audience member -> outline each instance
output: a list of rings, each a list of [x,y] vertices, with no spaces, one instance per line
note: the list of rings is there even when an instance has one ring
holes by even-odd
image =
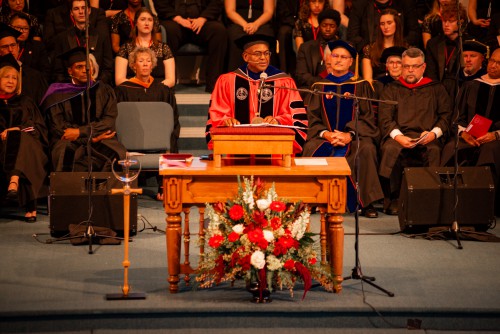
[[[325,56],[325,48],[327,47],[328,43],[338,39],[337,33],[340,22],[340,14],[336,10],[330,9],[325,9],[318,15],[319,31],[319,35],[317,39],[308,41],[302,44],[298,51],[297,58],[297,71],[296,75],[297,79],[297,86],[310,88],[315,82],[325,78],[327,74],[324,60]]]
[[[410,45],[419,45],[421,40],[414,0],[358,0],[353,3],[353,7],[349,17],[349,24],[347,32],[347,39],[354,44],[357,50],[361,50],[365,45],[374,43],[376,37],[377,29],[379,29],[379,22],[382,11],[389,8],[396,10],[403,23],[403,35],[406,42]]]
[[[312,40],[316,40],[319,32],[319,27],[318,16],[320,12],[329,7],[329,3],[325,0],[304,0],[300,8],[299,15],[298,19],[295,21],[295,25],[293,33],[297,50],[300,49],[301,44],[307,41]]]
[[[161,24],[165,27],[167,36],[167,42],[172,51],[175,56],[181,46],[187,43],[193,43],[207,49],[206,65],[206,91],[211,92],[215,85],[216,80],[224,71],[226,51],[228,42],[226,29],[219,19],[222,14],[223,10],[222,0],[205,0],[198,2],[188,2],[181,0],[154,0],[154,4],[160,20]]]
[[[431,11],[426,15],[422,23],[422,37],[423,47],[426,48],[428,41],[433,37],[443,34],[443,30],[442,26],[441,15],[442,8],[447,5],[452,5],[456,6],[456,0],[434,0]]]
[[[43,27],[43,40],[47,50],[49,51],[49,56],[52,61],[55,59],[58,54],[53,52],[56,47],[56,36],[75,26],[74,18],[71,13],[74,5],[80,6],[80,2],[85,1],[85,5],[88,5],[88,0],[65,0],[62,4],[47,11]],[[96,31],[99,36],[109,35],[109,29],[104,10],[96,8],[91,8],[89,14],[89,29]]]
[[[460,63],[461,58],[460,51],[460,40],[458,39],[459,33],[458,34],[459,24],[458,17],[465,18],[466,13],[464,8],[460,4],[460,12],[457,11],[457,7],[453,5],[448,5],[443,7],[441,14],[442,20],[442,25],[444,34],[434,37],[428,42],[426,50],[426,76],[433,80],[443,83],[452,101],[455,99],[458,88],[457,78],[461,64]],[[465,27],[465,22],[461,18],[460,25],[462,31]],[[465,34],[463,38],[466,41],[468,39]]]
[[[144,7],[135,12],[134,23],[135,27],[132,40],[122,45],[115,59],[115,84],[119,85],[134,75],[128,63],[129,54],[137,47],[148,47],[154,51],[156,58],[160,60],[152,72],[152,76],[168,87],[173,88],[176,82],[175,75],[175,61],[172,52],[166,43],[160,42],[154,39],[154,19],[155,15],[148,9]]]
[[[98,2],[98,6],[96,6],[91,3],[91,6],[94,7],[103,9],[107,18],[111,18],[115,15],[119,13],[121,11],[127,8],[128,2],[128,0],[93,0]]]
[[[239,0],[224,0],[225,13],[227,18],[227,31],[229,39],[228,50],[228,70],[236,68],[242,64],[241,57],[242,50],[235,41],[240,38],[246,35],[261,34],[274,37],[274,33],[271,21],[273,18],[275,7],[275,0],[259,0],[255,1]],[[272,53],[276,52],[276,42],[269,47]]]
[[[136,12],[142,7],[142,0],[128,0],[127,8],[119,12],[112,17],[111,32],[111,40],[113,51],[116,54],[119,50],[121,45],[129,41],[135,37],[134,31],[135,27],[134,21]],[[153,32],[155,40],[160,41],[162,40],[158,17],[154,16]]]
[[[21,78],[22,92],[33,100],[38,105],[47,89],[47,83],[43,75],[38,70],[28,66],[25,66],[18,60],[18,62],[21,67]],[[12,54],[16,60],[19,59],[20,51],[19,44],[16,39],[21,35],[21,32],[5,24],[0,22],[0,57],[9,54]]]
[[[29,222],[36,222],[36,199],[45,195],[42,190],[47,172],[46,168],[48,160],[45,150],[48,143],[46,125],[36,104],[27,96],[20,94],[21,88],[20,65],[11,53],[0,57],[0,136],[1,140],[0,151],[0,173],[3,185],[4,181],[8,181],[6,198],[18,201],[26,209],[25,220]]]
[[[492,54],[487,66],[487,73],[477,79],[465,83],[460,90],[458,102],[459,117],[458,124],[458,131],[460,139],[458,145],[458,161],[460,165],[483,166],[490,166],[495,184],[496,194],[496,215],[500,214],[500,184],[499,180],[500,176],[500,110],[498,106],[500,99],[500,49],[496,49]],[[467,126],[475,115],[480,115],[491,120],[492,123],[487,132],[482,135],[475,137],[466,131]],[[456,143],[452,139],[444,148],[442,161],[443,165],[453,165],[454,149]]]
[[[474,40],[467,40],[463,42],[463,64],[462,68],[460,72],[459,81],[460,86],[466,81],[470,81],[480,77],[486,74],[485,60],[489,58],[489,47],[481,42]]]
[[[177,143],[180,132],[179,116],[174,91],[157,79],[151,76],[152,71],[157,65],[157,59],[154,51],[147,47],[142,46],[137,48],[129,54],[128,62],[130,67],[135,74],[135,76],[116,87],[115,90],[118,102],[129,101],[160,101],[169,103],[172,107],[174,112],[174,130],[172,133],[170,149],[171,153],[178,153],[178,148]]]
[[[294,48],[292,36],[293,36],[293,29],[298,15],[300,4],[300,0],[277,0],[276,9],[276,25],[275,29],[277,33],[276,37],[279,45],[279,54],[278,54],[280,69],[286,73],[293,74],[295,73],[296,63],[296,54]]]
[[[42,102],[42,109],[47,114],[50,139],[50,149],[52,160],[53,170],[57,172],[64,171],[87,171],[89,167],[89,158],[93,171],[110,171],[113,159],[124,159],[127,151],[116,138],[115,125],[117,114],[116,96],[112,88],[103,82],[90,82],[89,94],[87,96],[87,79],[86,52],[84,47],[76,47],[59,56],[63,60],[71,79],[71,83],[55,83],[51,85]],[[90,158],[87,151],[89,144],[91,148]],[[92,68],[88,71],[93,72]]]
[[[376,92],[381,92],[384,86],[392,82],[398,80],[402,73],[402,55],[406,48],[399,46],[400,47],[395,46],[384,49],[380,58],[380,63],[385,65],[386,69],[386,72],[384,76],[379,76],[374,83]],[[381,83],[383,86],[379,86],[378,83]]]
[[[58,55],[77,47],[85,47],[87,43],[85,26],[86,18],[86,11],[92,12],[94,9],[89,8],[87,0],[72,0],[72,6],[70,10],[70,16],[74,22],[74,26],[58,34],[55,38],[55,44],[54,53]],[[89,26],[88,31],[88,48],[94,55],[100,68],[99,75],[99,79],[105,83],[112,84],[113,57],[110,45],[110,37],[108,32],[104,34],[96,29]],[[53,61],[53,81],[57,82],[61,82],[69,79],[68,74],[61,58],[57,57]]]
[[[374,202],[383,198],[383,193],[378,179],[377,168],[377,152],[376,147],[378,140],[379,132],[373,121],[374,115],[371,103],[367,101],[361,101],[359,107],[359,119],[356,125],[353,100],[341,98],[343,94],[356,94],[357,96],[369,98],[373,96],[374,90],[368,81],[357,81],[357,77],[349,70],[355,60],[357,62],[357,52],[354,47],[343,41],[339,40],[328,43],[331,54],[332,70],[324,80],[314,85],[322,92],[334,92],[339,95],[332,97],[328,95],[313,95],[312,99],[308,106],[308,117],[309,123],[308,138],[304,148],[304,156],[337,156],[346,157],[354,177],[359,183],[360,196],[363,215],[370,218],[375,218],[379,215],[373,206]],[[348,208],[352,213],[356,208],[356,200],[355,183],[351,181],[348,187]],[[360,138],[358,143],[354,141],[356,132]],[[356,163],[356,151],[359,155],[359,159]],[[357,149],[359,143],[359,151]]]
[[[336,10],[340,13],[341,17],[341,25],[344,29],[348,27],[349,19],[348,14],[349,10],[352,5],[352,0],[330,0],[329,3],[331,8],[335,9]],[[348,8],[346,8],[346,3],[348,4]],[[339,28],[340,30],[340,25]]]
[[[244,50],[242,57],[246,63],[234,71],[220,76],[212,93],[207,124],[205,133],[209,149],[213,149],[210,133],[211,127],[228,126],[233,126],[241,123],[248,124],[258,117],[265,123],[287,125],[293,125],[303,128],[307,128],[307,115],[301,98],[296,89],[295,83],[291,77],[278,69],[270,65],[270,58],[271,54],[270,47],[275,41],[274,37],[270,37],[266,35],[254,34],[244,36],[237,40],[239,47]],[[306,138],[306,133],[300,129],[296,129],[296,134],[294,144],[294,153],[300,153]],[[266,86],[262,87],[260,77],[264,72],[267,76]]]
[[[50,77],[51,68],[47,52],[43,43],[38,40],[34,40],[30,34],[30,17],[20,11],[12,15],[8,25],[22,33],[17,39],[20,48],[19,55],[19,59],[24,65],[38,70],[46,77]]]
[[[498,14],[493,15],[491,20],[490,23],[488,34],[486,38],[485,43],[489,45],[491,49],[495,49],[499,47],[500,47],[500,13],[496,13]]]
[[[403,34],[403,29],[400,17],[398,16],[398,12],[392,9],[386,9],[381,12],[379,24],[375,41],[371,44],[367,45],[363,48],[362,71],[363,78],[370,81],[384,75],[386,67],[386,65],[380,61],[381,55],[384,50],[389,47],[407,47],[407,43],[404,41]]]
[[[0,18],[0,22],[4,23],[9,24],[12,15],[16,13],[23,13],[29,17],[30,27],[30,34],[34,40],[41,40],[42,32],[41,27],[36,16],[31,15],[27,13],[27,8],[25,0],[5,0],[1,2],[2,6]]]
[[[500,2],[497,0],[468,0],[468,15],[470,22],[468,29],[468,33],[473,37],[480,40],[480,41],[484,41],[487,36],[489,27],[491,22],[491,17],[496,14],[500,12]]]
[[[420,49],[410,48],[402,54],[402,75],[399,80],[386,86],[381,95],[381,99],[399,102],[395,105],[380,103],[378,112],[379,124],[382,138],[381,147],[381,160],[378,173],[382,177],[384,194],[387,200],[384,206],[385,213],[398,215],[398,200],[403,168],[417,165],[430,166],[439,166],[443,138],[448,135],[450,125],[451,107],[450,99],[444,87],[440,83],[423,76],[426,66],[424,53]]]

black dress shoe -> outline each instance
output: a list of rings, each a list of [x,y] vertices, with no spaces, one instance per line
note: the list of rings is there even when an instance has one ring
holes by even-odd
[[[396,200],[392,200],[389,206],[385,211],[386,214],[389,215],[398,215],[399,213],[399,206],[397,198]]]
[[[363,208],[362,212],[362,216],[363,215],[368,218],[376,218],[378,217],[378,213],[376,209],[372,206],[374,205],[368,205],[367,207]]]

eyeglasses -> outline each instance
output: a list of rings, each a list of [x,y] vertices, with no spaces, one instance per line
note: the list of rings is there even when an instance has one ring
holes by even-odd
[[[0,46],[0,49],[3,50],[7,50],[12,48],[13,49],[19,45],[16,43],[12,43],[10,44]]]
[[[335,54],[331,54],[330,56],[335,59],[340,58],[341,60],[345,60],[350,59],[353,57],[343,55]]]
[[[11,27],[21,32],[27,32],[31,29],[28,27],[13,26]]]
[[[500,60],[495,60],[491,58],[489,60],[488,58],[488,63],[491,63],[489,64],[500,66]]]
[[[401,66],[402,64],[402,62],[400,61],[389,61],[385,64],[388,66]]]
[[[270,57],[271,56],[271,52],[270,51],[266,51],[262,52],[258,51],[253,53],[247,53],[250,55],[257,58],[261,58],[262,56],[266,57]]]
[[[423,66],[424,64],[423,62],[422,64],[416,65],[407,65],[409,64],[402,65],[403,69],[407,70],[411,69],[415,70]]]

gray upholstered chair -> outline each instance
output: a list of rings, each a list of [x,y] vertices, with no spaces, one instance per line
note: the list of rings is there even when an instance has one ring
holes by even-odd
[[[116,126],[117,136],[120,142],[126,147],[128,152],[135,152],[144,153],[144,155],[135,157],[139,160],[144,171],[154,171],[159,169],[159,155],[166,153],[170,150],[170,142],[171,134],[174,128],[174,118],[172,106],[165,102],[120,102],[118,105],[118,116],[116,122]]]

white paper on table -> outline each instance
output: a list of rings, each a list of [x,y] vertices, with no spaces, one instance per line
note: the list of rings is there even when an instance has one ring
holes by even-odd
[[[316,158],[301,158],[299,159],[294,159],[295,163],[295,165],[300,166],[327,166],[328,164],[326,159]]]

